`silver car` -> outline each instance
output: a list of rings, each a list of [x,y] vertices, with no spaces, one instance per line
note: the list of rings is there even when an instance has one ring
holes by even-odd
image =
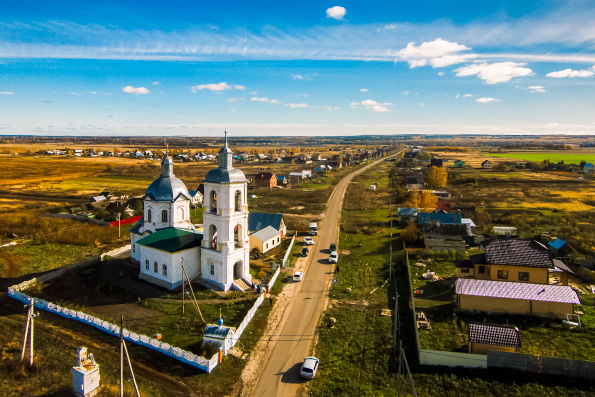
[[[337,263],[338,261],[338,255],[336,251],[332,251],[330,254],[329,260],[328,258],[329,263]]]
[[[305,358],[300,371],[300,375],[302,378],[311,379],[315,377],[318,368],[319,362],[318,358],[312,357],[308,357],[306,358]]]

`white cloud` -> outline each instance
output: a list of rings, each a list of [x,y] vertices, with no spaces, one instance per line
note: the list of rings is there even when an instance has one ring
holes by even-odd
[[[215,91],[220,92],[226,90],[230,90],[234,89],[239,90],[243,90],[246,88],[242,85],[230,85],[225,82],[220,82],[222,83],[212,84],[204,84],[193,86],[191,88],[192,92],[195,92],[203,90]]]
[[[483,97],[481,98],[476,99],[476,102],[483,103],[495,102],[499,102],[501,100],[489,97]]]
[[[304,103],[291,103],[289,106],[292,108],[307,108],[309,107],[308,104]]]
[[[14,92],[13,92],[3,91],[5,92],[0,92],[0,95],[14,95]]]
[[[69,95],[80,96],[82,96],[82,94],[74,92],[70,92]]]
[[[532,92],[537,93],[542,93],[546,92],[546,90],[544,86],[529,86],[528,89],[529,90]]]
[[[404,95],[408,95],[411,93],[408,91],[404,91],[400,94]]]
[[[425,103],[419,103],[420,106],[426,106]]]
[[[267,102],[275,104],[279,103],[279,101],[275,99],[270,99],[266,97],[251,97],[250,99],[251,101],[260,102]]]
[[[368,92],[368,89],[367,88],[364,88],[360,89],[360,92]]]
[[[301,75],[294,75],[293,78],[295,80],[304,80],[304,77]]]
[[[152,82],[152,85],[158,85],[161,83],[159,81],[156,81]]]
[[[338,6],[333,6],[335,7],[328,8],[326,11],[327,18],[332,18],[338,20],[342,20],[344,17],[346,13],[346,9],[344,7]]]
[[[438,72],[439,77],[440,76],[443,76],[444,74],[444,72]]]
[[[459,63],[465,62],[476,57],[476,54],[457,54],[462,51],[471,50],[467,46],[459,44],[455,42],[449,42],[439,38],[430,42],[424,42],[416,47],[414,42],[407,43],[406,48],[402,49],[396,53],[397,58],[408,62],[411,68],[430,65],[435,68],[448,66]]]
[[[471,94],[465,94],[461,97],[466,98],[474,96]]]
[[[392,24],[388,24],[384,26],[384,29],[387,30],[395,30],[398,26],[397,24],[393,23]]]
[[[339,107],[334,107],[326,105],[323,105],[320,107],[329,111],[338,110],[341,108]]]
[[[122,88],[122,92],[132,94],[139,94],[143,95],[151,93],[150,92],[150,90],[149,90],[144,87],[138,87],[136,88],[132,86],[127,86]]]
[[[257,91],[253,91],[248,93],[251,95],[256,95],[257,93]]]
[[[577,70],[567,69],[546,74],[546,77],[555,78],[564,78],[585,77],[589,77],[595,75],[595,66],[591,68],[584,70]]]
[[[244,100],[244,97],[239,97],[241,98],[228,98],[228,102],[233,103],[235,103],[239,101]]]
[[[472,64],[456,69],[456,76],[461,77],[476,75],[488,85],[496,84],[510,81],[512,78],[528,76],[534,74],[532,70],[522,66],[527,65],[523,63],[507,62],[501,62],[490,64],[485,63],[477,64]]]
[[[362,107],[367,110],[373,112],[387,112],[391,111],[386,107],[392,105],[392,103],[380,103],[376,101],[372,100],[365,100],[361,102],[351,102],[350,106],[352,109],[356,109]]]

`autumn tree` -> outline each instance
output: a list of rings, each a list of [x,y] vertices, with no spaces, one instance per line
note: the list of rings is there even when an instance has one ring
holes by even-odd
[[[421,233],[419,229],[415,223],[409,223],[407,227],[401,232],[401,237],[406,241],[410,243],[412,243],[418,241],[420,237]]]
[[[432,166],[428,172],[427,181],[428,187],[433,188],[431,189],[441,188],[446,186],[447,182],[448,173],[444,168]]]
[[[429,210],[433,211],[436,207],[438,199],[432,192],[428,191],[422,191],[420,197],[419,202],[419,206],[418,208],[425,210]]]

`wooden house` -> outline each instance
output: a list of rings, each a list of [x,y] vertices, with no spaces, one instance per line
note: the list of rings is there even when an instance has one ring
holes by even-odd
[[[269,188],[276,187],[278,182],[277,177],[275,173],[267,172],[261,172],[256,175],[255,180],[255,185],[258,187],[265,187]]]
[[[465,166],[465,162],[461,160],[455,160],[454,164],[454,168],[464,168]]]
[[[490,160],[485,160],[483,163],[482,161],[481,168],[486,169],[492,168],[492,162],[488,161]]]

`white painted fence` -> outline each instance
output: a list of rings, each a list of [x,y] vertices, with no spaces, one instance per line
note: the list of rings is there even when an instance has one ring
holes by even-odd
[[[296,232],[293,237],[287,250],[282,262],[282,266],[285,267],[286,265],[287,260],[294,244],[297,233]]]
[[[192,353],[150,337],[132,332],[124,328],[123,332],[124,339],[136,344],[150,348],[184,363],[195,367],[210,373],[218,364],[218,352],[209,360],[202,356],[198,356]],[[102,331],[119,337],[121,327],[80,311],[69,309],[44,300],[33,298],[35,307],[41,310],[46,311],[90,325]],[[31,297],[21,292],[37,283],[38,279],[34,278],[8,288],[8,295],[12,298],[28,304]],[[232,346],[234,346],[264,300],[264,295],[260,295],[232,337]],[[67,270],[71,270],[76,267],[90,265],[91,260],[82,262],[76,266],[60,269],[43,275],[39,278],[39,282],[47,281],[61,275]],[[130,246],[120,248],[102,255],[101,258],[106,255],[112,256],[120,253]],[[268,285],[273,286],[280,272],[278,267]]]

